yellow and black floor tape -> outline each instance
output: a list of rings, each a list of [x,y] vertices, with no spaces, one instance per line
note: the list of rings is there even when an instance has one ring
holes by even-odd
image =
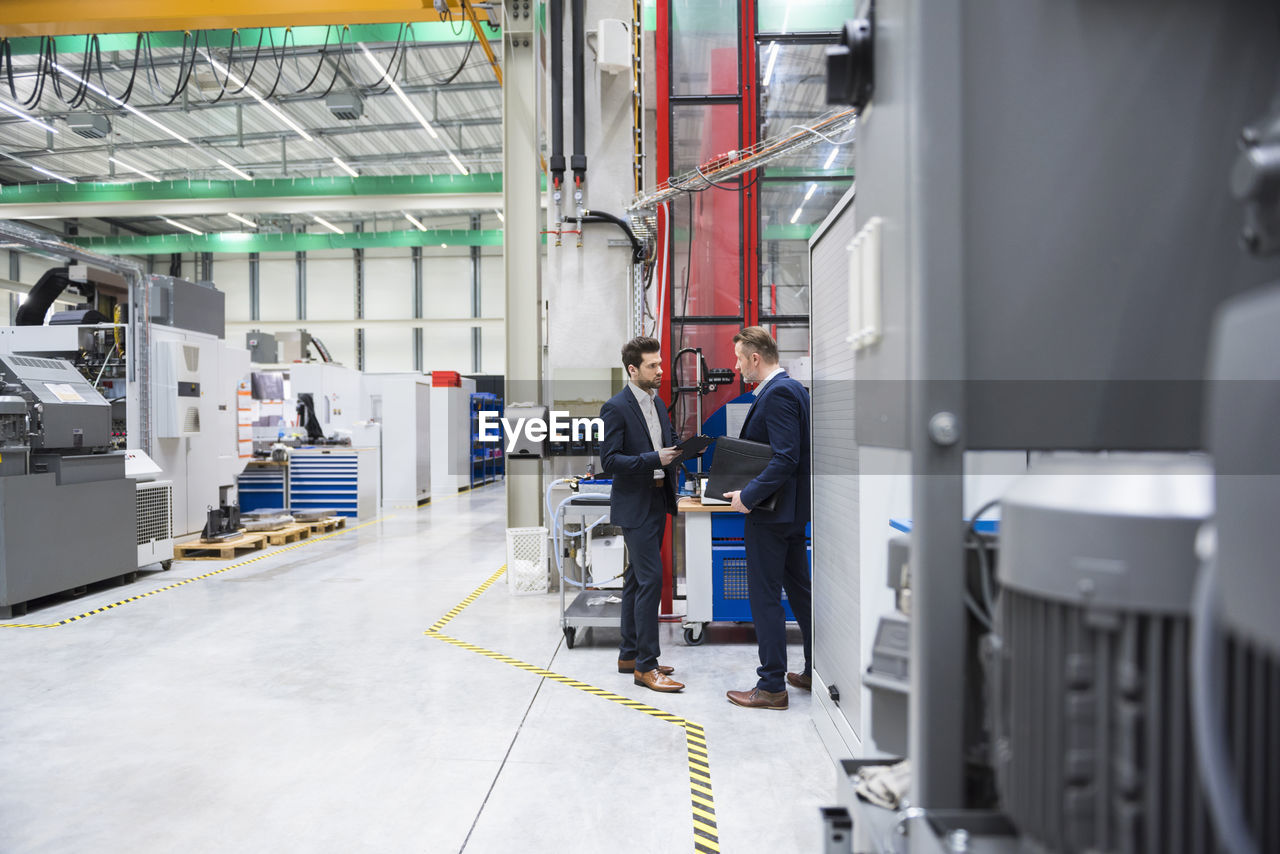
[[[331,533],[309,538],[290,545],[263,551],[255,556],[235,563],[225,567],[133,596],[51,623],[14,623],[0,622],[0,628],[16,628],[35,629],[58,628],[153,596],[197,582],[300,548],[382,522],[392,516],[384,516],[359,525],[341,528]]]
[[[718,834],[707,743],[703,726],[694,722],[622,695],[602,689],[524,661],[478,646],[443,633],[441,629],[471,604],[503,575],[507,569],[503,566],[423,633],[428,636],[464,650],[475,653],[682,727],[685,733],[691,802],[694,850],[703,854],[719,852]]]

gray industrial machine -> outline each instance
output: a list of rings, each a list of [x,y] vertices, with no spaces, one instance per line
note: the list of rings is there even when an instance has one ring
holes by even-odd
[[[125,454],[111,451],[111,406],[67,360],[0,353],[3,388],[0,397],[0,539],[0,618],[24,613],[29,601],[61,591],[75,590],[93,582],[131,574],[137,567],[135,490],[133,482],[125,477]]]
[[[251,362],[257,364],[273,364],[279,361],[277,341],[273,334],[257,331],[246,332],[246,346],[250,353]]]
[[[833,100],[858,107],[857,194],[846,279],[855,427],[844,446],[899,449],[910,454],[912,505],[908,749],[912,775],[910,809],[893,814],[869,850],[1062,852],[1273,851],[1280,848],[1273,808],[1280,796],[1276,605],[1275,520],[1280,514],[1275,387],[1238,380],[1277,380],[1274,310],[1251,322],[1267,306],[1246,296],[1223,321],[1222,340],[1247,334],[1254,350],[1221,350],[1215,363],[1231,383],[1206,384],[1214,314],[1229,299],[1279,279],[1280,134],[1273,108],[1280,76],[1280,15],[1264,0],[1213,3],[1062,0],[877,1],[863,2],[828,70]],[[983,692],[973,693],[963,494],[965,453],[974,450],[1047,451],[1050,457],[1004,498],[995,618],[982,641],[988,665]],[[1193,646],[1208,624],[1195,605],[1198,533],[1211,514],[1213,479],[1218,489],[1217,551],[1200,542],[1216,569],[1225,639],[1189,685]],[[967,722],[977,710],[990,737],[997,801],[987,804],[967,785]],[[1235,394],[1206,420],[1206,398]],[[1205,699],[1227,726],[1203,725]],[[815,517],[815,567],[825,543]],[[1213,474],[1195,451],[1213,450]],[[1115,451],[1144,452],[1139,459],[1116,460]],[[1182,452],[1178,460],[1146,452]]]
[[[150,319],[154,323],[207,334],[223,339],[225,333],[225,294],[217,289],[212,282],[193,282],[170,276],[152,275],[150,279]]]
[[[1280,824],[1274,806],[1280,797],[1280,626],[1275,613],[1280,601],[1280,573],[1277,569],[1280,535],[1276,522],[1280,505],[1280,353],[1275,334],[1280,319],[1280,284],[1231,300],[1219,315],[1212,343],[1206,433],[1215,464],[1215,528],[1201,539],[1200,557],[1205,561],[1195,599],[1191,684],[1196,696],[1193,714],[1198,767],[1219,839],[1230,853],[1280,851]],[[1256,222],[1276,222],[1280,201],[1272,191],[1269,210],[1250,213]],[[1269,238],[1272,253],[1280,244]]]
[[[992,757],[999,780],[1000,806],[1025,838],[1047,851],[1212,852],[1212,835],[1194,760],[1187,673],[1192,592],[1199,566],[1194,542],[1213,511],[1213,478],[1208,459],[1185,456],[1142,455],[1134,457],[1042,462],[1003,498],[998,576],[1001,589],[994,630],[988,639],[987,713],[995,743]]]

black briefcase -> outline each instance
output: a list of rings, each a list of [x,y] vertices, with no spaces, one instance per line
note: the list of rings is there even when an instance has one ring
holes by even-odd
[[[707,496],[720,498],[724,493],[741,490],[767,467],[773,455],[772,448],[768,444],[728,437],[718,437],[716,442],[709,482],[706,491]],[[776,504],[776,493],[757,504],[755,509],[774,511]]]

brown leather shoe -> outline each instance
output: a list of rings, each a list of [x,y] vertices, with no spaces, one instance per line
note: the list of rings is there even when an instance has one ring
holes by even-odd
[[[754,688],[750,691],[727,691],[727,698],[734,704],[748,708],[758,708],[780,710],[788,709],[788,694],[786,690],[779,692],[769,692],[763,691],[758,688]]]
[[[812,683],[812,677],[808,675],[799,674],[791,672],[786,673],[786,679],[788,683],[797,688],[807,691],[811,691]]]
[[[681,683],[674,681],[657,669],[644,672],[634,672],[634,684],[643,686],[657,692],[672,693],[681,691],[685,686]]]
[[[623,673],[633,673],[635,670],[636,659],[618,659],[618,672]],[[669,675],[674,673],[674,666],[658,665],[658,670],[664,675]]]

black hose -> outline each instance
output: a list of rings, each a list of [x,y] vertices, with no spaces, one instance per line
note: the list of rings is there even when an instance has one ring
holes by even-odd
[[[15,317],[15,325],[20,326],[39,326],[44,324],[45,316],[55,300],[70,284],[69,272],[66,266],[48,269],[31,288],[26,299],[19,308]]]
[[[549,5],[551,52],[551,122],[552,144],[550,167],[554,185],[557,189],[562,185],[565,168],[563,129],[563,0],[551,0]]]
[[[572,30],[573,94],[573,136],[574,152],[571,159],[571,167],[574,173],[576,183],[581,185],[587,170],[587,162],[585,138],[585,47],[584,12],[585,0],[572,0]]]
[[[624,231],[632,246],[633,252],[633,257],[636,262],[642,262],[646,259],[643,245],[634,233],[626,221],[612,214],[596,210],[587,210],[581,218],[572,216],[564,218],[569,222],[588,223],[607,223],[615,225]]]

